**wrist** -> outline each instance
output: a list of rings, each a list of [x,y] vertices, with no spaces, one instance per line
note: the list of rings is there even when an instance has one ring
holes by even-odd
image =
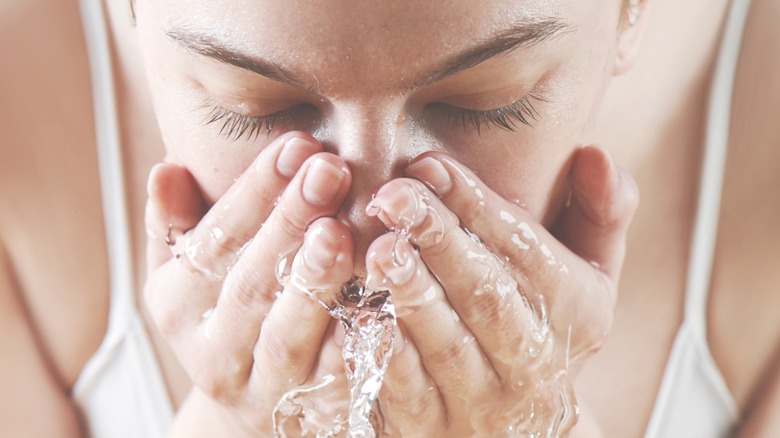
[[[193,438],[221,436],[228,436],[238,438],[246,438],[262,436],[259,432],[251,430],[239,416],[229,408],[210,398],[197,388],[193,388],[183,404],[177,412],[172,425],[167,435],[168,438]]]

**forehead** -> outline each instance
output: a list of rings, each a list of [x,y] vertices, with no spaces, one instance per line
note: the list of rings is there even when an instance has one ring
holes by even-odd
[[[414,0],[379,1],[353,0],[307,0],[291,1],[269,0],[169,0],[156,2],[162,9],[162,26],[167,30],[178,27],[209,35],[239,52],[275,63],[293,72],[302,72],[324,81],[344,80],[353,87],[368,86],[375,89],[413,79],[447,57],[466,50],[519,23],[558,19],[579,28],[582,12],[588,1],[567,2],[560,0],[493,0],[489,1],[455,0],[424,1]]]

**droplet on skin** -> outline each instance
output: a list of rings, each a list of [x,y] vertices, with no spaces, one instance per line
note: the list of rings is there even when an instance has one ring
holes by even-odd
[[[476,190],[475,188],[475,193],[478,198],[483,199],[484,199],[484,195],[481,189],[477,188]],[[482,205],[484,205],[483,203]]]
[[[214,309],[213,307],[208,309],[202,314],[202,319],[205,320],[209,318],[210,318],[214,311]]]
[[[530,249],[530,247],[526,242],[522,240],[518,234],[514,233],[513,233],[511,237],[512,242],[521,250],[526,250]]]
[[[204,336],[207,340],[212,338],[212,331],[211,327],[213,319],[214,318],[207,318],[206,320],[205,318],[203,325],[202,324]]]
[[[218,227],[214,227],[211,231],[211,235],[215,241],[218,241],[222,239],[224,235],[224,233],[222,229]]]
[[[428,289],[423,295],[423,297],[424,301],[428,302],[434,300],[437,294],[436,288],[432,285],[428,288]]]
[[[517,225],[517,227],[522,233],[523,237],[524,237],[533,241],[537,244],[539,243],[538,239],[535,234],[531,227],[525,222],[522,222]]]
[[[453,318],[456,322],[459,322],[460,320],[460,318],[456,311],[453,308],[452,312]]]
[[[279,258],[276,265],[275,273],[277,281],[282,286],[286,285],[290,278],[292,267],[293,256],[297,252],[297,248],[289,251],[285,253],[279,254]]]
[[[508,212],[504,210],[500,210],[499,215],[500,219],[508,223],[509,224],[514,224],[518,221],[517,220],[513,215]]]
[[[555,264],[557,260],[556,259],[546,244],[542,243],[539,248],[542,253],[548,260],[547,259],[547,264]]]

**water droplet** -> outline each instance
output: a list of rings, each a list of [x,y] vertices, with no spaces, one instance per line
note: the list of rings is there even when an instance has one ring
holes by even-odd
[[[293,259],[297,252],[297,248],[285,252],[287,253],[280,254],[276,266],[275,273],[277,281],[280,285],[285,286],[288,282],[290,278],[292,269]]]
[[[214,227],[210,232],[210,233],[212,237],[215,241],[219,241],[224,237],[224,233],[222,229],[218,227]]]

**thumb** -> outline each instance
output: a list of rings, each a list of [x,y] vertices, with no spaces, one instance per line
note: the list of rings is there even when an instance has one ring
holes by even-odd
[[[638,188],[632,177],[624,170],[617,167],[605,151],[595,146],[587,146],[580,149],[574,157],[570,175],[570,181],[572,193],[569,205],[564,209],[553,230],[556,237],[572,251],[601,270],[617,284],[625,255],[625,244],[627,230],[637,208],[639,200]]]
[[[166,241],[172,233],[181,233],[194,227],[201,219],[207,210],[207,205],[203,198],[196,181],[187,169],[178,165],[169,163],[159,163],[152,168],[147,184],[148,199],[146,204],[145,221],[147,232],[147,265],[149,273],[171,258],[171,252]]]

